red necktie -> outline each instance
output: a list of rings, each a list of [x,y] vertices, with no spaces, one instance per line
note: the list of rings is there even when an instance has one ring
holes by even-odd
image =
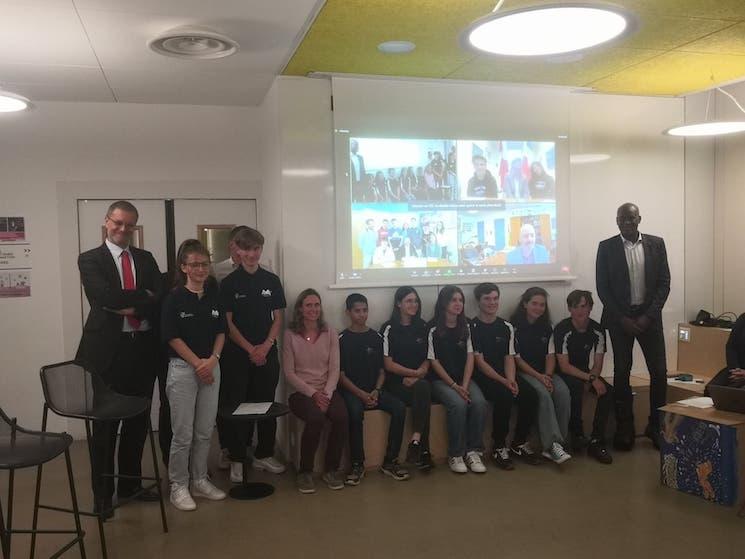
[[[128,251],[124,250],[121,254],[121,258],[123,282],[123,289],[128,290],[135,290],[136,288],[130,257]],[[127,321],[134,330],[139,330],[140,324],[141,321],[137,318],[127,314]]]

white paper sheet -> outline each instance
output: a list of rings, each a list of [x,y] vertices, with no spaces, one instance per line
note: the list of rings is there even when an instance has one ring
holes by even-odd
[[[233,413],[233,415],[259,415],[267,413],[271,406],[273,402],[262,402],[260,403],[241,403],[236,409]]]
[[[709,397],[695,397],[676,402],[681,405],[703,409],[709,408],[713,407],[713,400]]]

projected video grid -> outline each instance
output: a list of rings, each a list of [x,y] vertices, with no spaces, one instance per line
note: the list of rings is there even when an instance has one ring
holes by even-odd
[[[352,244],[352,267],[354,271],[397,268],[415,270],[422,269],[421,274],[506,272],[506,268],[556,263],[556,151],[554,142],[529,141],[351,138],[349,143]]]

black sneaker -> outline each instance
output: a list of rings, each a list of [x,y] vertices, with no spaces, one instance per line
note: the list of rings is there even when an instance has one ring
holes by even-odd
[[[421,449],[421,445],[419,441],[411,441],[408,446],[406,457],[406,462],[410,464],[418,464],[422,453]]]
[[[587,448],[587,452],[588,456],[595,458],[599,462],[603,464],[612,464],[613,460],[604,443],[597,439],[592,439]]]
[[[420,460],[416,463],[417,467],[420,471],[427,472],[434,468],[434,464],[432,460],[431,453],[427,450],[422,450],[420,454]]]
[[[497,466],[501,469],[509,471],[514,470],[514,464],[509,455],[509,451],[506,447],[494,449],[493,457],[494,461]]]
[[[407,470],[403,468],[399,465],[397,460],[392,460],[384,463],[381,467],[381,472],[384,474],[389,476],[398,481],[408,480],[410,476]]]
[[[345,481],[346,485],[354,486],[359,485],[365,474],[364,464],[357,463],[352,465],[352,469],[347,475]]]
[[[539,465],[543,463],[543,461],[541,457],[531,449],[530,444],[526,442],[516,446],[513,444],[510,449],[510,452],[525,462],[530,465]]]
[[[583,434],[571,435],[572,446],[572,450],[576,452],[582,451],[588,447],[589,441]]]

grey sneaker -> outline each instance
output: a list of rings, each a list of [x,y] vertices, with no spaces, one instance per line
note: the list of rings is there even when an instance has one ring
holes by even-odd
[[[333,490],[339,490],[344,488],[344,480],[342,476],[339,472],[334,471],[330,471],[323,474],[322,478],[329,488]]]
[[[310,494],[315,493],[316,489],[312,473],[308,472],[301,472],[297,474],[296,480],[296,484],[299,492],[306,494]]]

